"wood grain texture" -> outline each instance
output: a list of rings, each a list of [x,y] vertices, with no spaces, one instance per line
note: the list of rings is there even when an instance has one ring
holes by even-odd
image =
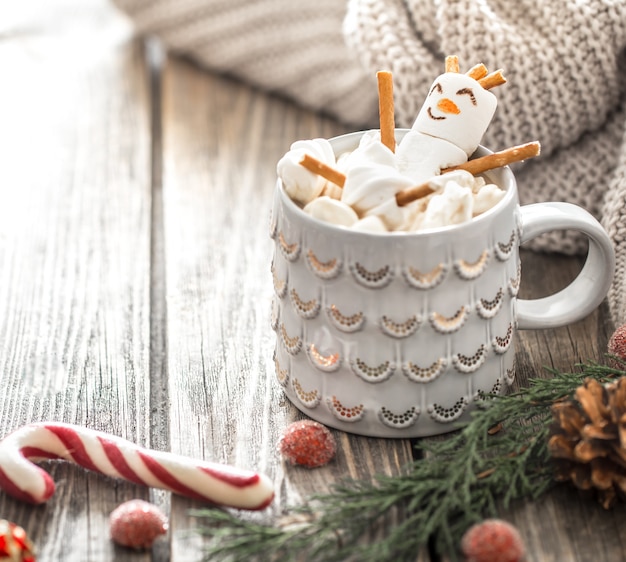
[[[500,517],[516,525],[528,549],[528,562],[610,562],[626,559],[626,545],[622,523],[625,510],[623,504],[610,511],[606,511],[589,497],[566,485],[560,485],[536,501],[526,500],[517,502],[507,510],[501,509]],[[555,329],[518,331],[515,339],[516,351],[516,388],[526,388],[530,379],[551,378],[550,369],[575,373],[580,362],[591,361],[603,362],[607,343],[613,328],[604,303],[589,316],[573,324]],[[563,288],[573,280],[582,267],[583,258],[537,253],[522,250],[522,280],[519,298],[524,299],[540,298],[554,293]],[[449,557],[443,557],[443,562],[449,562]]]
[[[563,484],[537,501],[520,501],[502,516],[517,525],[528,547],[530,562],[560,561],[583,562],[610,562],[626,559],[626,533],[623,527],[623,520],[626,510],[623,504],[610,511],[606,511],[588,497],[584,497],[576,490]],[[579,363],[587,361],[603,362],[607,343],[613,329],[606,307],[603,305],[585,319],[563,328],[545,330],[519,331],[516,343],[516,364],[517,384],[524,388],[530,378],[547,378],[551,376],[546,367],[563,371],[576,371]],[[562,288],[571,281],[581,268],[581,259],[525,252],[522,255],[522,282],[520,298],[536,298],[550,294]]]
[[[173,451],[185,452],[266,472],[275,481],[276,497],[270,511],[255,517],[269,521],[290,505],[303,503],[313,493],[329,491],[329,485],[343,477],[370,478],[375,474],[395,474],[412,459],[409,442],[358,438],[337,432],[339,452],[335,462],[325,468],[310,470],[286,467],[274,451],[283,428],[301,416],[284,396],[275,378],[273,360],[274,334],[270,328],[270,305],[273,292],[270,272],[271,242],[269,235],[269,213],[276,176],[276,163],[292,142],[300,138],[329,137],[344,132],[339,126],[277,98],[267,96],[225,78],[200,73],[191,65],[171,58],[165,68],[163,94],[163,183],[167,301],[169,395],[171,406],[171,446]],[[172,506],[173,525],[194,526],[184,518],[184,504],[175,499]],[[172,559],[181,559],[191,546],[173,533]],[[201,547],[197,538],[195,548]]]
[[[0,64],[4,75],[0,96],[0,372],[3,390],[0,400],[0,432],[4,434],[30,421],[51,420],[70,422],[109,432],[149,446],[150,415],[148,378],[150,238],[150,106],[142,46],[130,38],[127,26],[111,15],[109,6],[100,1],[83,7],[60,2],[40,8],[26,23],[17,19],[0,40]],[[130,560],[130,553],[115,548],[108,537],[108,515],[120,502],[138,496],[148,497],[147,489],[112,480],[65,463],[47,463],[58,489],[45,506],[31,508],[0,495],[1,516],[23,525],[37,547],[40,561]]]
[[[545,367],[561,370],[573,370],[579,363],[589,360],[602,361],[606,352],[606,346],[613,328],[606,309],[603,305],[586,318],[568,326],[556,329],[519,331],[516,343],[517,363],[516,361],[517,381],[519,385],[526,386],[529,378],[550,376]],[[578,273],[582,266],[582,258],[545,254],[537,254],[527,251],[522,251],[522,282],[519,298],[539,298],[553,293],[565,287]],[[573,301],[572,308],[577,305]]]
[[[303,416],[285,399],[275,378],[272,357],[275,337],[269,326],[271,296],[269,214],[277,161],[294,140],[345,133],[343,126],[227,78],[209,74],[187,62],[172,58],[161,61],[158,49],[131,38],[128,25],[105,0],[58,0],[31,3],[28,18],[9,25],[0,8],[0,65],[6,78],[0,90],[0,373],[0,434],[6,433],[30,421],[61,420],[103,430],[151,447],[261,470],[275,481],[276,499],[270,510],[242,516],[268,522],[344,477],[368,479],[377,474],[396,474],[412,459],[409,441],[366,439],[335,431],[339,447],[336,461],[316,471],[287,467],[274,450],[284,426]],[[199,560],[205,542],[191,531],[201,523],[186,512],[200,503],[103,477],[63,463],[46,463],[59,488],[44,506],[30,507],[0,494],[1,515],[25,527],[44,562],[175,561]],[[623,527],[624,505],[608,512],[564,485],[536,502],[520,502],[502,515],[519,526],[533,561],[609,562],[626,559],[626,532]],[[581,360],[602,360],[612,326],[603,306],[587,318],[565,328],[517,333],[517,386],[526,387],[530,378],[551,376],[545,367],[572,371]],[[135,496],[153,500],[171,514],[171,532],[150,551],[138,554],[114,546],[108,538],[108,514],[120,503]],[[566,285],[580,269],[579,259],[523,252],[522,299],[547,295]],[[425,549],[416,560],[437,562]],[[384,525],[372,532],[370,540],[386,532]]]

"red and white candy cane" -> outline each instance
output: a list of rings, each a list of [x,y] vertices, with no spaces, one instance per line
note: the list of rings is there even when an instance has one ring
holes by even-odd
[[[5,437],[0,443],[0,488],[15,498],[35,504],[43,503],[54,493],[55,485],[49,474],[29,460],[62,459],[75,463],[87,469],[142,485],[168,490],[181,495],[219,505],[242,509],[259,510],[269,505],[274,495],[272,483],[267,476],[225,465],[198,460],[169,453],[145,449],[124,439],[101,432],[74,425],[54,422],[43,422],[26,425]]]

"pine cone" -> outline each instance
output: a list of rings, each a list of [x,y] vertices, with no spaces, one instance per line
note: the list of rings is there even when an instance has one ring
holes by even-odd
[[[605,386],[593,379],[588,379],[575,391],[575,399],[555,403],[551,409],[555,421],[548,444],[549,451],[556,460],[557,470],[556,477],[558,481],[571,481],[578,489],[596,491],[600,502],[606,510],[611,507],[617,499],[624,500],[626,496],[626,376]]]

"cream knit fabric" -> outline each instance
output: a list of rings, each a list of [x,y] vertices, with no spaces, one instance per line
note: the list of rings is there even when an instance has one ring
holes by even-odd
[[[375,76],[365,72],[359,65],[356,54],[347,48],[342,35],[342,24],[346,11],[346,1],[336,0],[113,0],[116,5],[130,15],[139,31],[155,35],[171,50],[189,56],[207,68],[235,76],[262,88],[290,97],[311,108],[326,110],[331,115],[347,115],[352,123],[373,122],[372,118],[377,96]]]
[[[458,54],[463,71],[481,61],[491,70],[502,68],[509,83],[494,90],[500,102],[495,117],[482,143],[495,150],[537,139],[542,143],[542,157],[516,167],[522,203],[556,200],[578,203],[599,218],[613,239],[617,255],[616,279],[608,298],[615,323],[626,322],[626,0],[297,0],[113,0],[134,19],[139,30],[159,36],[170,49],[190,56],[206,67],[236,76],[268,90],[281,92],[308,107],[323,110],[358,128],[377,124],[375,72],[383,68],[393,71],[397,126],[411,126],[434,78],[442,72],[445,54]],[[574,253],[585,251],[585,240],[559,232],[536,239],[533,248]]]
[[[362,64],[372,72],[383,67],[393,71],[398,124],[409,125],[419,109],[434,77],[441,72],[444,54],[457,54],[462,64],[468,68],[481,61],[490,69],[504,68],[508,83],[494,91],[499,100],[496,114],[482,143],[495,150],[533,140],[540,140],[543,156],[517,167],[516,171],[522,203],[556,200],[579,204],[600,219],[614,242],[617,255],[616,278],[608,298],[614,322],[626,322],[626,85],[624,48],[626,44],[626,0],[350,0],[344,30],[349,45],[360,54]],[[584,240],[569,233],[557,232],[534,241],[533,248],[574,253],[585,251]]]

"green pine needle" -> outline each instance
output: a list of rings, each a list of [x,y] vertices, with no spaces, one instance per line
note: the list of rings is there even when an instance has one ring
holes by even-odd
[[[497,517],[499,504],[506,508],[516,499],[538,497],[555,484],[547,444],[551,418],[550,406],[557,400],[571,396],[587,377],[604,382],[626,375],[626,371],[593,363],[577,365],[582,371],[575,373],[552,372],[552,379],[532,379],[528,388],[506,396],[486,395],[467,423],[443,440],[420,444],[425,459],[412,462],[403,474],[396,476],[377,475],[373,481],[346,480],[334,485],[330,493],[312,496],[308,505],[296,508],[272,526],[255,523],[218,508],[197,510],[191,514],[202,519],[204,526],[198,531],[212,537],[205,560],[228,560],[234,562],[248,562],[259,554],[265,559],[321,561],[328,562],[353,559],[365,562],[415,560],[419,550],[433,545],[435,551],[456,560],[461,537],[469,526],[488,517]],[[376,539],[366,543],[363,538],[368,532],[377,533]],[[499,423],[503,424],[502,430],[490,435],[488,431]]]

